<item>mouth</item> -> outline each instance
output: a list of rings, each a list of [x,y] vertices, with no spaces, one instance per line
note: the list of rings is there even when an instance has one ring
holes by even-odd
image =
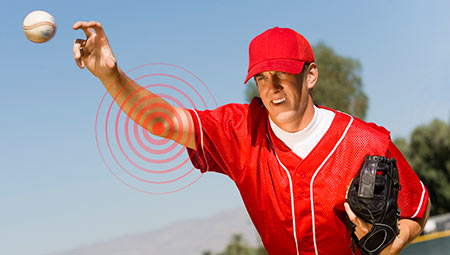
[[[271,101],[273,104],[277,105],[281,104],[286,101],[286,99],[284,96],[283,98],[275,99]]]

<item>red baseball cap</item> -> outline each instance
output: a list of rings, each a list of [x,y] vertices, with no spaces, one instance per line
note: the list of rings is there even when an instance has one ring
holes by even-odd
[[[249,48],[249,64],[248,73],[244,83],[257,74],[266,71],[279,71],[296,74],[301,72],[305,63],[310,63],[314,61],[314,55],[311,47],[308,41],[301,35],[292,29],[275,27],[271,29],[269,29],[256,37],[251,41]]]

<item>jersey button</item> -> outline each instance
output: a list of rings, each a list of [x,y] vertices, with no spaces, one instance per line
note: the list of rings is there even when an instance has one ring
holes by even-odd
[[[302,192],[302,196],[304,197],[308,197],[308,193],[306,192]]]

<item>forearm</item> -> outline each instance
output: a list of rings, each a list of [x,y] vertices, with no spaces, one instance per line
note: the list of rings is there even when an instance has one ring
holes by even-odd
[[[426,211],[424,217],[420,219],[401,219],[398,224],[400,232],[392,244],[387,247],[383,250],[381,254],[397,254],[401,251],[415,239],[423,230],[428,219],[431,207],[430,199],[428,201]]]
[[[131,79],[118,68],[110,75],[100,79],[100,80],[109,93],[122,110],[131,118],[140,125],[149,130],[152,130],[147,126],[143,126],[145,118],[151,113],[156,111],[158,107],[151,107],[144,113],[140,112],[144,109],[149,108],[148,106],[163,104],[161,105],[169,105],[166,101],[142,87]],[[139,113],[147,115],[141,117],[137,120]]]
[[[189,114],[183,109],[173,106],[157,95],[136,83],[118,68],[110,75],[100,80],[109,93],[122,110],[125,113],[138,124],[149,131],[153,134],[171,139],[183,145],[190,147],[194,147],[193,138],[188,137],[187,126],[191,123]],[[184,132],[180,137],[179,132]],[[182,126],[183,130],[179,131]]]
[[[390,254],[398,254],[409,244],[421,233],[422,229],[418,223],[416,221],[408,219],[401,219],[399,222],[399,228],[400,232],[391,245],[390,245],[383,250],[381,254],[385,255]]]

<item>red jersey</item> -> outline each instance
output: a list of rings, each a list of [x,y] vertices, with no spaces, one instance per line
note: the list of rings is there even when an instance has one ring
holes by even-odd
[[[351,238],[346,226],[346,215],[344,207],[345,195],[348,186],[360,168],[366,155],[378,155],[396,159],[400,178],[401,188],[398,201],[402,218],[420,218],[424,215],[428,198],[428,192],[397,148],[392,142],[388,131],[374,124],[364,122],[347,114],[332,110],[335,114],[332,124],[313,150],[304,158],[300,158],[280,140],[273,133],[268,122],[268,113],[258,97],[249,104],[229,104],[210,111],[189,110],[195,125],[196,150],[188,150],[192,163],[203,172],[210,171],[226,174],[236,183],[248,212],[268,253],[272,255],[327,254],[351,254]]]

